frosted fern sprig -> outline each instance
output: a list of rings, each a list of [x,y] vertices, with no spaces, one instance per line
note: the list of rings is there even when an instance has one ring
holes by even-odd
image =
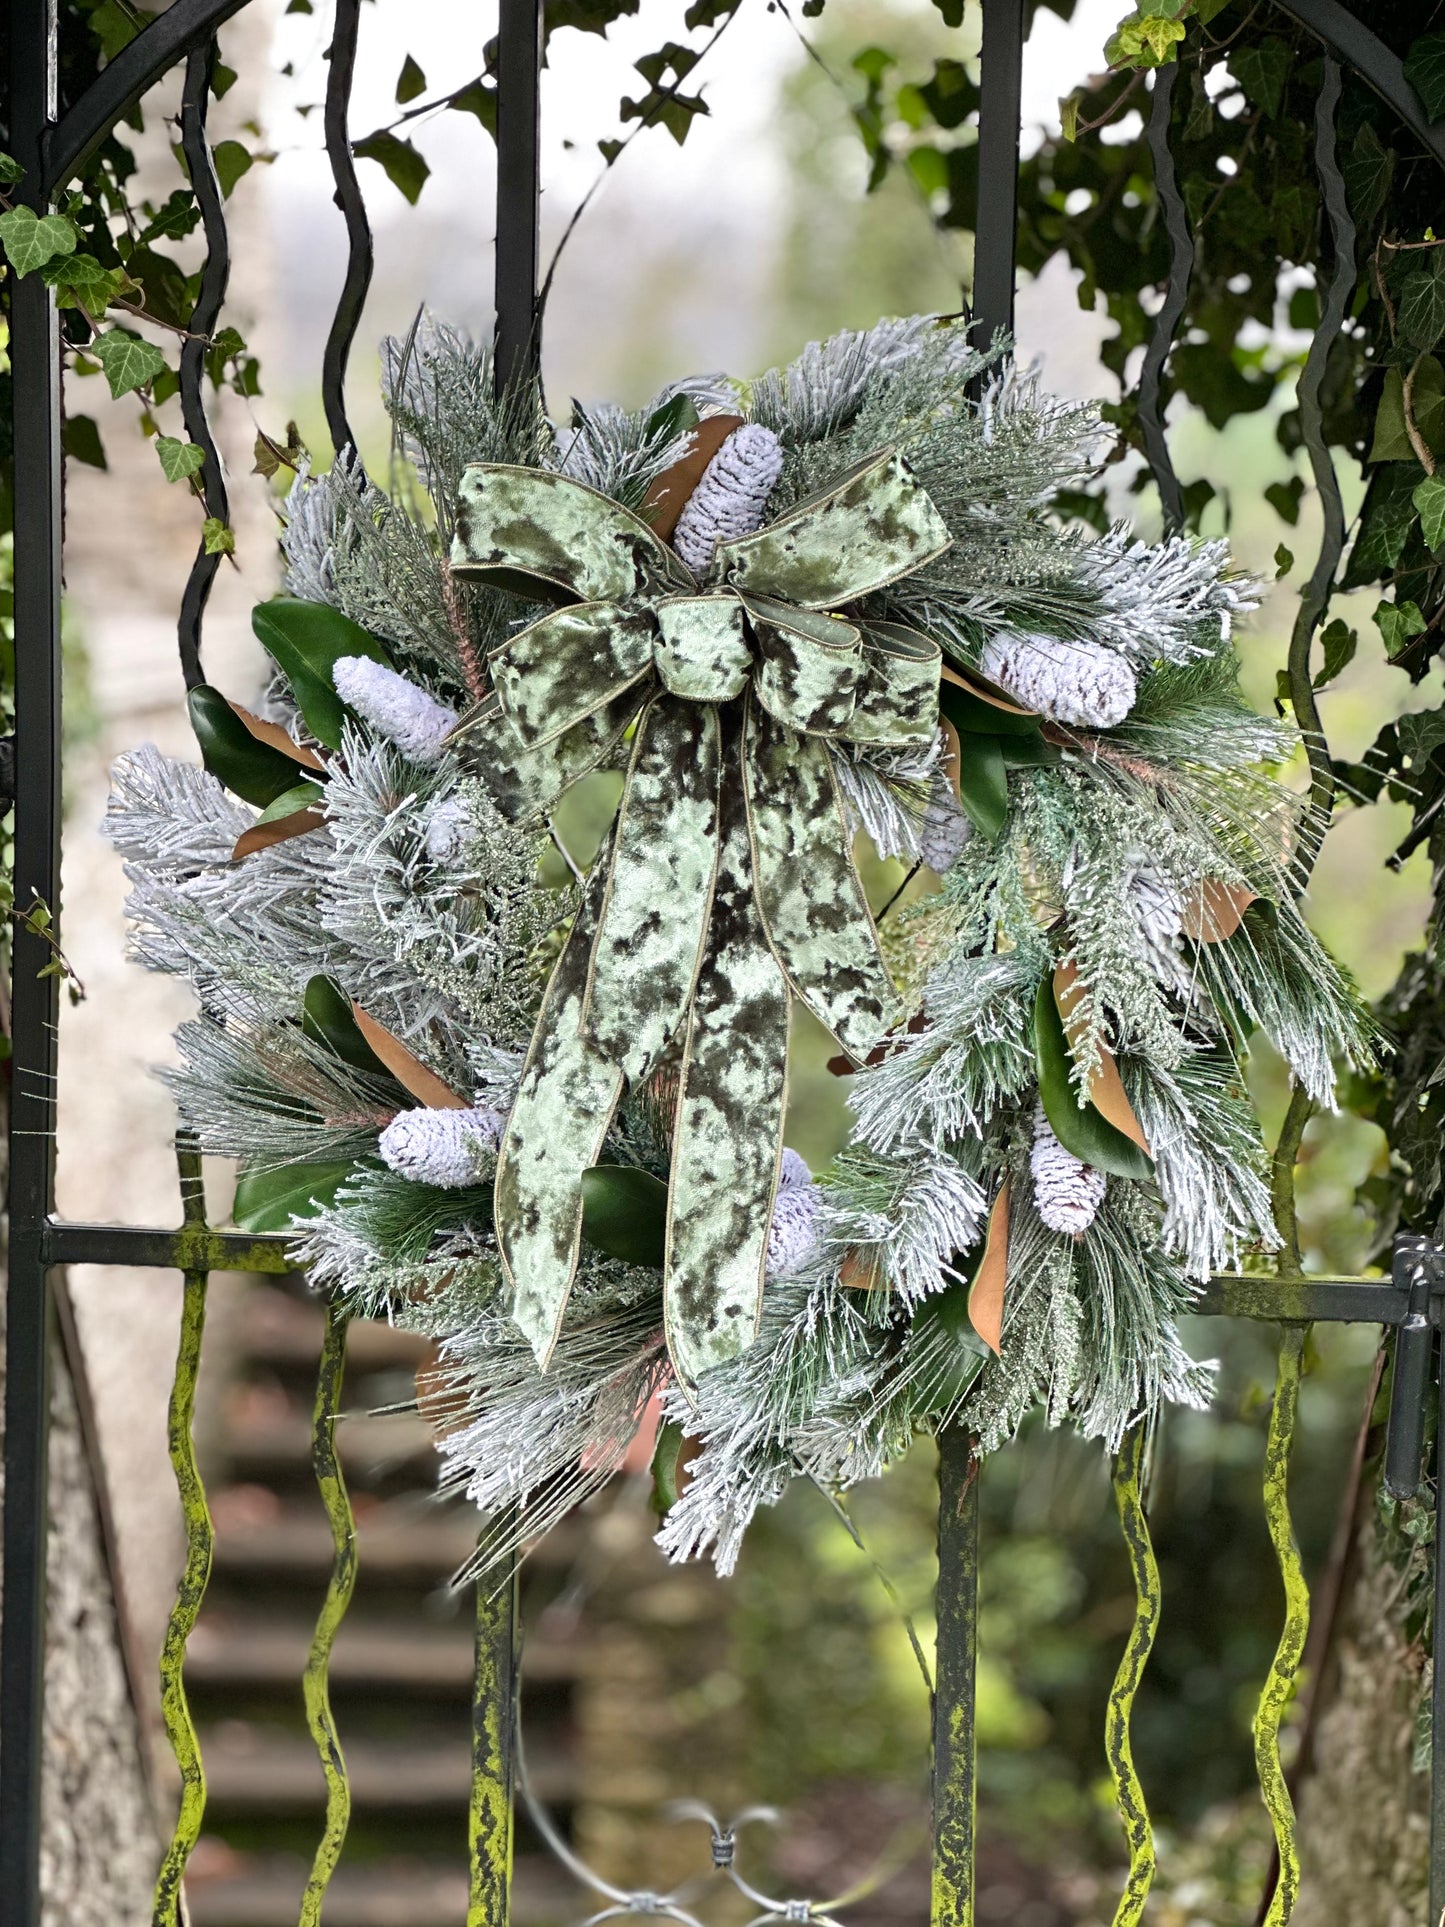
[[[1138,687],[1132,667],[1123,656],[1096,643],[1045,636],[1006,633],[989,638],[981,663],[985,674],[1029,708],[1054,721],[1077,726],[1107,728],[1123,722],[1134,705]]]
[[[674,533],[673,546],[693,573],[700,577],[709,570],[717,543],[752,533],[762,525],[767,502],[782,472],[783,456],[778,436],[771,430],[755,423],[745,423],[728,436],[705,470],[681,514]]]
[[[1040,1108],[1035,1115],[1033,1144],[1030,1161],[1035,1206],[1042,1221],[1051,1230],[1078,1238],[1093,1222],[1105,1195],[1107,1176],[1073,1156],[1058,1140]]]
[[[416,762],[431,763],[440,756],[446,738],[459,721],[456,712],[398,673],[364,656],[339,657],[333,668],[333,681],[340,697],[380,734]]]
[[[821,1195],[804,1160],[795,1150],[784,1150],[778,1190],[774,1202],[766,1253],[766,1270],[770,1277],[792,1273],[811,1255],[818,1242],[817,1220]]]
[[[420,1108],[399,1112],[381,1133],[378,1148],[387,1167],[413,1181],[450,1189],[473,1185],[485,1175],[485,1164],[499,1142],[503,1121],[499,1113],[489,1108],[445,1109]]]

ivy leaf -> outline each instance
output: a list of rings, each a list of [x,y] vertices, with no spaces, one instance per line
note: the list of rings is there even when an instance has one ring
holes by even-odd
[[[1410,639],[1424,632],[1426,625],[1421,611],[1414,601],[1408,600],[1402,603],[1381,602],[1376,609],[1374,618],[1384,640],[1387,656],[1392,660],[1401,654]]]
[[[1271,119],[1277,114],[1281,105],[1292,59],[1290,49],[1282,39],[1272,37],[1254,45],[1246,45],[1231,51],[1229,63],[1231,71],[1249,100]]]
[[[117,399],[146,385],[166,368],[165,355],[152,344],[125,330],[113,329],[95,339],[90,350],[102,366],[113,397]]]
[[[65,216],[52,213],[39,217],[32,208],[21,206],[0,216],[0,239],[11,267],[17,278],[21,278],[59,256],[71,254],[77,247],[79,236],[75,225]]]
[[[1297,475],[1284,482],[1271,483],[1264,491],[1265,499],[1288,525],[1294,526],[1298,523],[1304,487],[1303,479]]]
[[[62,447],[67,457],[101,470],[109,468],[98,425],[91,416],[80,414],[66,416],[62,430]]]
[[[448,97],[447,105],[449,109],[472,114],[495,139],[497,105],[496,88],[479,76]]]
[[[242,142],[234,140],[223,140],[212,149],[212,161],[223,198],[229,198],[236,184],[253,166],[255,158]]]
[[[1322,631],[1320,639],[1322,650],[1322,665],[1313,680],[1315,689],[1322,689],[1334,680],[1353,659],[1357,648],[1358,638],[1356,630],[1339,618],[1334,618]]]
[[[1167,12],[1157,5],[1149,14],[1138,11],[1122,22],[1105,46],[1105,57],[1111,67],[1154,68],[1173,61],[1175,45],[1185,38],[1183,22],[1173,16],[1173,8]]]
[[[277,443],[262,430],[258,430],[254,445],[254,466],[252,472],[269,480],[284,466],[296,470],[309,454],[294,420],[287,423],[287,434],[285,443]]]
[[[396,85],[395,98],[399,105],[407,104],[425,92],[427,84],[425,73],[409,52],[405,57]]]
[[[204,553],[218,555],[234,554],[236,545],[234,531],[222,519],[211,516],[203,520],[202,529]]]
[[[582,1180],[583,1214],[582,1237],[596,1249],[631,1264],[661,1268],[664,1259],[667,1217],[667,1186],[661,1179],[639,1168],[614,1165],[595,1165],[584,1172]]]
[[[101,318],[112,301],[124,292],[135,289],[137,285],[124,268],[106,268],[89,253],[59,257],[41,269],[42,278],[55,287],[58,306],[83,309],[93,320]]]
[[[412,143],[382,129],[353,145],[353,152],[357,158],[375,160],[410,205],[416,204],[430,172],[429,164]]]
[[[119,0],[102,0],[102,4],[88,11],[88,25],[106,61],[110,61],[134,39],[141,29],[145,16],[138,13],[137,9],[119,4]]]
[[[157,437],[155,446],[160,465],[167,481],[174,483],[198,474],[205,464],[205,450],[198,445],[170,436]]]
[[[1400,333],[1409,344],[1421,351],[1432,349],[1445,331],[1445,249],[1435,249],[1426,254],[1424,264],[1410,273],[1404,281],[1399,303],[1397,319]]]
[[[1445,543],[1445,479],[1438,475],[1429,477],[1418,485],[1413,492],[1412,501],[1420,515],[1423,535],[1427,547],[1433,552],[1438,551]]]
[[[1285,544],[1281,543],[1276,548],[1274,557],[1276,568],[1276,580],[1282,580],[1287,576],[1294,565],[1295,558],[1293,553]]]
[[[1413,43],[1404,61],[1404,74],[1417,93],[1428,117],[1432,122],[1445,119],[1445,32],[1435,32],[1422,36]]]
[[[180,239],[190,234],[198,224],[201,215],[190,188],[178,188],[171,193],[167,199],[155,212],[138,237],[138,243],[144,244],[157,239]]]
[[[1372,124],[1366,120],[1362,125],[1341,167],[1349,203],[1359,222],[1370,222],[1381,212],[1389,193],[1395,164],[1395,152],[1385,148]]]
[[[945,26],[956,29],[962,26],[964,15],[964,0],[933,0],[933,3],[942,16]]]
[[[1381,466],[1372,477],[1364,502],[1360,524],[1340,588],[1346,590],[1370,584],[1389,574],[1399,561],[1418,518],[1411,496],[1420,476],[1420,468],[1394,463]]]
[[[1387,371],[1376,420],[1368,462],[1417,461],[1405,424],[1402,370],[1393,367]],[[1412,393],[1414,421],[1427,446],[1437,453],[1445,449],[1445,371],[1437,357],[1426,355],[1416,369]]]
[[[0,151],[0,184],[12,185],[24,180],[25,170],[14,158],[7,153]]]
[[[353,1162],[315,1163],[289,1165],[241,1175],[237,1183],[232,1216],[237,1227],[250,1233],[288,1232],[293,1217],[314,1217],[318,1208],[331,1204],[341,1186],[357,1167]]]
[[[1060,99],[1059,104],[1061,127],[1061,137],[1067,143],[1072,144],[1076,141],[1079,120],[1080,100],[1077,92]]]

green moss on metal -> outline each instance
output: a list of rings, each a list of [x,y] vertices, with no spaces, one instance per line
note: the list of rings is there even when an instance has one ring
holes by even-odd
[[[514,1577],[498,1590],[489,1592],[485,1580],[478,1588],[476,1659],[473,1707],[473,1772],[469,1811],[470,1879],[466,1927],[508,1927],[513,1853],[513,1768],[516,1594]]]
[[[1284,1588],[1286,1612],[1280,1639],[1255,1715],[1253,1730],[1257,1773],[1278,1849],[1279,1875],[1263,1927],[1285,1927],[1292,1914],[1301,1883],[1294,1810],[1280,1755],[1279,1738],[1283,1719],[1296,1690],[1308,1632],[1310,1602],[1287,1498],[1289,1461],[1296,1423],[1306,1327],[1294,1325],[1287,1327],[1281,1340],[1274,1401],[1266,1446],[1264,1476],[1264,1509]]]
[[[1106,1751],[1129,1855],[1129,1876],[1114,1916],[1114,1927],[1138,1927],[1157,1868],[1153,1832],[1144,1793],[1132,1756],[1131,1719],[1136,1693],[1153,1647],[1161,1610],[1160,1582],[1142,1499],[1141,1478],[1145,1431],[1137,1425],[1126,1437],[1112,1464],[1112,1484],[1136,1592],[1136,1608],[1130,1635],[1109,1696],[1106,1718]]]
[[[975,1927],[976,1751],[976,1661],[978,1618],[978,1465],[969,1436],[953,1426],[940,1436],[939,1572],[936,1603],[937,1643],[935,1674],[933,1792],[933,1852],[930,1927]]]

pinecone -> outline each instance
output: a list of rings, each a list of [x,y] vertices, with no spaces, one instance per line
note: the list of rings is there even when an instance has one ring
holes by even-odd
[[[981,665],[983,673],[1028,708],[1049,719],[1079,727],[1110,728],[1124,721],[1136,700],[1136,677],[1130,662],[1114,651],[1089,641],[1006,633],[992,637],[985,646]]]
[[[475,823],[466,801],[461,795],[445,798],[432,810],[426,825],[425,843],[428,856],[439,865],[446,866],[460,862],[475,831]]]
[[[762,425],[745,423],[729,435],[709,464],[677,520],[672,546],[693,573],[700,578],[708,572],[718,542],[750,534],[763,525],[767,501],[781,474],[784,459],[778,436]]]
[[[388,1167],[410,1181],[457,1189],[479,1182],[485,1173],[484,1154],[498,1146],[504,1119],[495,1109],[481,1108],[421,1108],[399,1112],[381,1133],[378,1150]]]
[[[810,1254],[816,1243],[816,1220],[819,1198],[819,1191],[804,1160],[797,1152],[787,1148],[783,1154],[778,1190],[775,1197],[766,1253],[766,1272],[769,1277],[794,1271]]]
[[[944,875],[956,861],[972,835],[972,822],[955,796],[946,776],[942,776],[934,785],[918,826],[918,848],[923,863],[940,876]]]
[[[340,657],[333,667],[333,682],[338,694],[356,713],[416,763],[431,763],[441,755],[444,740],[459,720],[455,712],[406,678],[365,656]]]
[[[1035,1206],[1048,1229],[1078,1238],[1092,1224],[1105,1194],[1107,1175],[1077,1159],[1059,1142],[1040,1107],[1034,1118],[1034,1141],[1030,1160]]]

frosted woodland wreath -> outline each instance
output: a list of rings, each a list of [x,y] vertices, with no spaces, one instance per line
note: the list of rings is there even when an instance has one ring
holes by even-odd
[[[615,1470],[653,1394],[700,1450],[661,1531],[666,1548],[732,1563],[748,1519],[800,1472],[835,1486],[876,1474],[918,1431],[958,1418],[994,1448],[1036,1402],[1111,1443],[1162,1398],[1198,1402],[1209,1386],[1176,1334],[1197,1279],[1275,1243],[1260,1140],[1239,1071],[1249,1033],[1267,1032],[1316,1103],[1332,1101],[1332,1057],[1366,1054],[1368,1020],[1303,923],[1289,884],[1296,801],[1271,776],[1293,739],[1241,700],[1229,630],[1251,596],[1219,544],[1097,536],[1050,514],[1050,499],[1085,467],[1093,420],[970,348],[958,326],[923,317],[837,337],[748,385],[707,376],[674,384],[639,414],[600,406],[555,429],[535,393],[496,404],[488,354],[432,324],[383,352],[399,455],[389,494],[349,454],[291,491],[283,537],[287,590],[254,618],[277,671],[254,715],[204,687],[191,698],[205,769],[144,749],[119,764],[106,829],[129,865],[137,957],[190,980],[200,1003],[169,1077],[186,1130],[241,1165],[237,1222],[289,1230],[317,1288],[438,1341],[427,1397],[449,1481],[498,1520],[518,1501],[531,1534]],[[851,1144],[818,1178],[785,1145],[789,1006],[801,1000],[825,1023],[850,1067]],[[570,784],[599,767],[624,771],[621,802],[590,874],[561,892],[542,883],[551,809]],[[853,858],[857,834],[938,882],[876,927]]]

